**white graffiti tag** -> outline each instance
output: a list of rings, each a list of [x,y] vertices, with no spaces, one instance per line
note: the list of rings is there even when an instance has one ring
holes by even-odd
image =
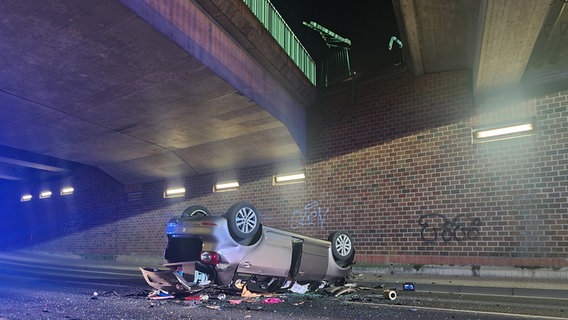
[[[294,211],[291,216],[291,229],[298,229],[302,227],[310,226],[317,227],[323,229],[325,226],[326,219],[329,212],[329,207],[324,212],[319,205],[319,201],[313,201],[309,203],[301,210]]]

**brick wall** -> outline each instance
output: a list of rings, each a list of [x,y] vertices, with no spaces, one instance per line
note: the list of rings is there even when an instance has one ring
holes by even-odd
[[[2,235],[7,241],[3,243],[3,247],[14,248],[32,246],[63,237],[69,234],[80,234],[97,227],[106,225],[124,216],[117,208],[123,196],[122,192],[123,186],[113,179],[95,168],[81,168],[74,172],[73,176],[63,181],[46,181],[36,185],[30,184],[19,187],[15,185],[11,194],[2,197],[3,208],[2,213],[3,228]],[[50,249],[54,251],[73,251],[74,243],[57,242]],[[59,189],[72,185],[76,189],[74,194],[65,196],[59,195]],[[37,196],[41,190],[51,190],[54,194],[49,198],[40,200]],[[30,193],[35,196],[30,202],[20,202],[21,193]],[[85,242],[89,242],[92,247],[97,247],[96,243],[86,237]]]
[[[271,179],[285,164],[247,168],[234,173],[241,183],[239,191],[212,193],[212,186],[223,173],[189,177],[184,180],[188,193],[184,198],[165,199],[161,196],[168,183],[123,186],[97,170],[77,172],[76,194],[62,202],[11,203],[13,214],[33,219],[36,226],[43,225],[44,229],[22,230],[21,243],[43,250],[93,254],[161,256],[165,245],[164,231],[167,220],[191,204],[204,204],[215,214],[220,214],[236,201],[245,200],[253,202],[261,212],[261,220],[265,224],[324,238],[333,230],[349,230],[354,235],[358,263],[465,264],[519,266],[566,266],[568,255],[568,113],[566,109],[568,91],[543,97],[474,107],[469,72],[457,71],[417,77],[403,73],[342,86],[321,94],[316,105],[308,109],[308,153],[305,166],[307,176],[305,184],[273,187]],[[472,143],[470,128],[518,118],[534,118],[537,128],[537,135],[481,144]],[[134,201],[128,201],[127,195],[134,195]],[[32,241],[28,233],[35,234]]]
[[[566,109],[568,91],[536,99],[494,103],[474,108],[472,100],[470,76],[467,72],[457,71],[417,77],[402,74],[337,89],[322,96],[309,115],[307,199],[319,199],[321,205],[330,208],[326,229],[342,228],[354,233],[359,263],[462,264],[525,266],[568,266],[568,113]],[[532,117],[536,120],[537,134],[533,136],[479,144],[472,143],[471,126]]]
[[[244,200],[252,202],[261,212],[261,223],[288,228],[292,222],[291,218],[294,211],[304,207],[305,184],[295,184],[280,186],[272,186],[272,176],[280,173],[281,168],[290,168],[290,163],[280,163],[275,165],[259,166],[240,170],[235,174],[241,185],[237,191],[221,192],[212,193],[212,186],[223,173],[188,177],[182,183],[187,191],[185,197],[165,199],[162,194],[168,186],[167,182],[122,186],[99,170],[94,169],[76,173],[80,178],[75,181],[75,194],[65,199],[66,203],[56,197],[47,201],[15,203],[16,210],[10,214],[24,216],[34,221],[33,226],[44,226],[40,229],[31,227],[20,228],[17,246],[52,252],[71,252],[79,255],[98,256],[110,258],[120,255],[149,256],[162,257],[166,242],[165,227],[168,220],[174,216],[179,216],[186,207],[193,204],[204,204],[214,215],[222,214],[234,203]],[[55,212],[45,216],[46,210]],[[58,209],[47,210],[54,207]]]

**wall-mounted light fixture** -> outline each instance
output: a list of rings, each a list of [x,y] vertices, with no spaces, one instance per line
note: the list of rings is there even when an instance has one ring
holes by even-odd
[[[220,192],[237,190],[239,187],[240,186],[238,181],[228,181],[226,182],[216,183],[213,187],[213,192]]]
[[[279,185],[292,184],[297,183],[301,183],[305,181],[305,174],[303,173],[293,173],[295,174],[290,174],[274,176],[273,179],[273,184],[274,186]]]
[[[40,199],[44,199],[49,198],[52,196],[52,192],[48,190],[44,191],[42,191],[39,196]]]
[[[61,189],[60,194],[61,195],[70,195],[74,193],[74,188],[72,187],[65,187]]]
[[[31,201],[33,197],[31,194],[24,194],[23,196],[22,194],[20,201],[23,202]]]
[[[531,135],[535,133],[535,128],[532,121],[528,121],[519,123],[507,124],[496,126],[472,129],[472,138],[474,143],[477,143],[493,141],[508,139],[526,136]]]
[[[167,189],[164,193],[164,198],[171,198],[180,197],[184,196],[186,191],[185,188],[181,187],[177,188],[173,188]]]

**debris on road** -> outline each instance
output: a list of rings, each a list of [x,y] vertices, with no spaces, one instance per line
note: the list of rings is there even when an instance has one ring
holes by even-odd
[[[149,293],[148,298],[154,300],[159,300],[172,299],[175,297],[167,292],[159,290],[155,290]]]
[[[290,289],[289,290],[294,293],[304,294],[304,293],[308,292],[309,288],[309,283],[307,284],[301,285],[296,282],[294,282],[294,283]]]
[[[198,296],[186,296],[185,298],[184,296],[184,301],[201,301],[201,298]]]
[[[391,301],[396,299],[397,297],[397,293],[396,288],[392,288],[390,289],[385,289],[383,292],[383,297],[386,299],[391,300]]]
[[[248,298],[256,298],[261,296],[262,295],[258,293],[254,293],[248,290],[246,285],[244,285],[241,293],[241,297]]]
[[[281,299],[276,297],[269,297],[271,298],[266,298],[262,300],[261,301],[262,304],[275,304],[285,302]]]
[[[337,287],[338,290],[334,290],[334,292],[337,292],[333,295],[336,297],[338,297],[345,294],[349,293],[353,293],[358,291],[358,290],[352,287]]]
[[[221,306],[217,305],[206,305],[205,307],[209,309],[217,310],[221,310]]]
[[[228,299],[229,305],[236,305],[245,302],[253,303],[260,302],[266,304],[271,304],[284,302],[280,297],[291,294],[294,294],[302,296],[312,294],[323,296],[332,296],[335,298],[346,296],[346,301],[353,301],[362,300],[360,293],[365,292],[369,295],[374,293],[383,298],[391,301],[397,299],[397,293],[396,288],[384,289],[384,285],[381,284],[373,287],[360,286],[355,283],[348,283],[342,286],[331,286],[321,285],[317,286],[312,283],[300,284],[294,283],[289,285],[287,289],[283,289],[277,292],[260,293],[249,290],[247,286],[243,284],[240,290],[236,289],[230,289],[211,285],[199,286],[199,288],[190,287],[185,290],[170,292],[163,290],[156,290],[147,295],[151,299],[170,299],[178,297],[186,301],[198,301],[205,302],[211,300],[222,301],[227,299],[227,293],[233,296],[239,296],[243,299]],[[296,304],[300,304],[304,302],[293,302]],[[167,288],[176,288],[171,285]],[[358,299],[354,297],[357,295]]]
[[[218,286],[209,282],[187,282],[181,273],[172,272],[168,273],[164,270],[141,268],[147,282],[154,288],[160,288],[147,295],[150,300],[171,300],[183,303],[189,307],[202,307],[213,310],[221,310],[233,308],[244,308],[251,311],[264,309],[261,305],[268,305],[287,304],[291,306],[299,306],[309,303],[318,303],[317,299],[334,299],[344,303],[391,301],[396,300],[398,295],[396,287],[388,289],[382,284],[377,284],[371,287],[362,286],[354,282],[350,282],[340,286],[323,282],[299,282],[289,281],[285,283],[278,289],[267,290],[256,283],[236,282],[233,287]],[[409,291],[414,289],[414,282],[404,282],[402,290]]]
[[[405,282],[403,285],[403,290],[408,291],[414,291],[415,289],[415,284],[412,282]]]
[[[114,290],[109,290],[111,291],[106,291],[102,293],[99,294],[97,291],[94,291],[90,299],[95,300],[99,298],[100,296],[104,296],[111,295],[118,296],[118,293]]]

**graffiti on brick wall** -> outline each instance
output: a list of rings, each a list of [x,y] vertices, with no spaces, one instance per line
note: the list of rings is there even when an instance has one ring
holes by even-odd
[[[464,214],[458,214],[452,219],[443,214],[426,214],[421,216],[418,222],[421,228],[420,234],[422,241],[429,242],[435,242],[441,240],[445,242],[471,240],[477,238],[479,234],[479,228],[481,225],[481,218],[471,217]]]
[[[290,229],[298,229],[302,227],[318,227],[322,229],[325,227],[327,216],[329,212],[329,208],[325,209],[321,208],[318,201],[312,201],[304,206],[304,208],[299,210],[294,211],[291,216],[291,220]]]

